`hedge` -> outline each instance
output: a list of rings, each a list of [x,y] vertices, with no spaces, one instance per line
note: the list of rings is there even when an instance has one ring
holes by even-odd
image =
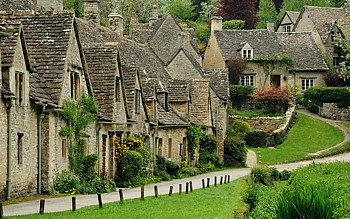
[[[254,131],[247,133],[247,135],[245,137],[246,145],[250,147],[266,147],[267,139],[267,135],[265,131]]]
[[[337,106],[341,108],[350,106],[350,88],[348,87],[314,87],[308,89],[304,91],[304,106],[309,110],[315,113],[319,113],[319,107],[323,107],[323,103],[337,103]]]

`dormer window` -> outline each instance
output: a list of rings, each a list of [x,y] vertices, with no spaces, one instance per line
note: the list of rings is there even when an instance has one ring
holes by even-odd
[[[120,81],[118,77],[116,77],[115,80],[115,95],[114,93],[115,98],[115,102],[120,102],[120,101],[119,92],[120,94],[119,89],[119,85]]]
[[[253,57],[253,49],[243,49],[242,52],[242,58],[245,59],[252,59]]]
[[[285,25],[283,26],[282,27],[282,32],[291,32],[291,25]]]
[[[20,72],[16,72],[15,75],[15,92],[16,102],[18,105],[22,105],[24,101],[24,74]]]

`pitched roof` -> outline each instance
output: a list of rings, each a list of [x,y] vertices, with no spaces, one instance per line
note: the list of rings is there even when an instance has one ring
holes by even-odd
[[[12,19],[21,22],[24,30],[24,35],[28,50],[31,65],[33,69],[33,75],[37,75],[37,78],[42,78],[32,87],[45,90],[55,104],[58,104],[61,93],[62,83],[64,79],[65,66],[65,62],[71,34],[73,33],[74,12],[70,11],[71,12],[53,12],[37,14],[28,14],[22,13],[11,16],[4,15],[6,19]]]
[[[90,77],[94,93],[100,109],[102,115],[103,113],[109,120],[113,120],[113,110],[115,87],[115,80],[117,69],[117,51],[115,48],[95,47],[85,47],[84,51],[87,62]]]
[[[159,103],[157,103],[158,119],[158,124],[161,125],[189,125],[184,120],[171,109],[168,110],[170,111],[166,111]]]
[[[253,47],[254,51],[254,56],[265,55],[271,55],[276,54],[281,52],[281,48],[277,41],[276,37],[272,34],[266,30],[260,29],[255,30],[231,30],[215,31],[214,33],[218,43],[218,45],[225,60],[228,60],[238,56],[240,57],[240,51],[245,44],[247,43]]]
[[[302,12],[307,11],[309,15],[310,20],[311,19],[315,26],[316,30],[320,36],[323,41],[325,42],[329,35],[331,30],[330,28],[330,24],[342,19],[343,18],[345,14],[345,10],[342,8],[323,7],[311,6],[304,6],[304,8]]]
[[[227,68],[223,69],[217,69],[204,71],[204,77],[210,79],[211,84],[211,88],[215,91],[219,98],[220,98],[224,100],[228,100],[229,94],[229,88],[228,69]]]
[[[138,76],[138,68],[134,66],[121,65],[120,67],[123,74],[123,84],[125,91],[126,102],[127,110],[127,115],[130,120],[132,115],[133,115],[134,109],[134,104],[135,90],[136,80]]]
[[[317,70],[328,70],[327,66],[323,59],[322,55],[319,50],[310,32],[304,32],[302,33],[276,33],[278,37],[279,44],[282,46],[284,55],[285,53],[292,57],[293,61],[289,67],[290,70],[297,70],[295,71],[301,70],[305,71],[306,70],[312,71]]]
[[[189,83],[186,81],[179,80],[175,80],[170,82],[168,87],[169,95],[169,102],[187,102],[190,100],[189,93]]]
[[[1,0],[0,3],[0,11],[10,11],[27,10],[33,10],[35,7],[34,1],[32,0]]]
[[[6,21],[4,20],[0,22],[0,26],[4,28],[6,28],[6,33],[10,34],[10,36],[8,37],[4,37],[0,38],[1,56],[1,67],[12,67],[14,63],[14,59],[15,51],[18,41],[20,32],[22,27],[21,26],[20,22],[16,21]]]
[[[290,19],[293,24],[295,24],[300,14],[300,12],[288,11],[286,11],[286,14]]]
[[[272,55],[283,54],[291,56],[293,60],[291,68],[295,70],[328,70],[323,60],[320,52],[310,33],[283,33],[269,32],[266,30],[225,30],[223,31],[215,31],[215,35],[220,49],[225,60],[231,59],[234,57],[241,57],[240,51],[245,44],[250,44],[253,48],[254,57],[262,55]]]

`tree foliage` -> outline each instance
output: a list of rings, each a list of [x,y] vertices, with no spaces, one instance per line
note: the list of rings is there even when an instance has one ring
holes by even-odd
[[[222,25],[222,28],[225,29],[243,29],[243,28],[245,24],[246,23],[242,20],[231,20],[227,21],[224,21]]]
[[[277,15],[276,8],[272,0],[260,0],[259,9],[258,13],[259,21],[257,24],[256,28],[259,29],[265,29],[266,27],[266,23],[269,22],[273,22],[275,25],[277,22]]]
[[[192,4],[190,0],[171,0],[169,5],[166,7],[166,11],[175,17],[183,21],[190,20],[195,14],[194,10],[194,6],[192,6]]]
[[[246,28],[250,29],[255,27],[256,23],[258,22],[258,18],[256,14],[256,8],[257,0],[244,0],[246,1],[238,0],[222,0],[220,5],[218,6],[218,10],[217,14],[223,17],[224,20],[244,20],[245,22],[245,28]]]

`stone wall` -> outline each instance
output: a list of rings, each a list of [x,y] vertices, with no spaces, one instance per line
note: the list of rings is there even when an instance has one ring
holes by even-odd
[[[283,121],[283,117],[248,117],[233,115],[235,116],[230,116],[230,122],[231,124],[233,120],[238,120],[236,119],[242,120],[248,123],[252,131],[253,130],[261,130],[267,132],[271,132],[279,128],[281,125]]]
[[[179,163],[181,160],[180,149],[182,155],[186,156],[186,150],[187,152],[186,145],[186,140],[184,143],[184,138],[186,139],[186,134],[187,127],[163,127],[159,126],[158,129],[158,137],[157,154],[165,157],[169,160]],[[161,139],[162,143],[160,146],[159,139]],[[168,145],[171,144],[171,146]]]
[[[190,88],[191,95],[190,114],[190,118],[191,122],[200,123],[201,125],[212,126],[211,122],[212,122],[210,109],[209,104],[209,88],[210,90],[209,80],[203,79],[196,79],[191,81]]]
[[[338,108],[336,103],[324,103],[320,113],[321,115],[330,119],[337,120],[350,120],[350,108]]]
[[[171,62],[167,67],[168,72],[169,72],[173,79],[178,79],[185,80],[197,78],[201,78],[202,77],[200,73],[194,66],[185,53],[181,50],[177,55]]]

